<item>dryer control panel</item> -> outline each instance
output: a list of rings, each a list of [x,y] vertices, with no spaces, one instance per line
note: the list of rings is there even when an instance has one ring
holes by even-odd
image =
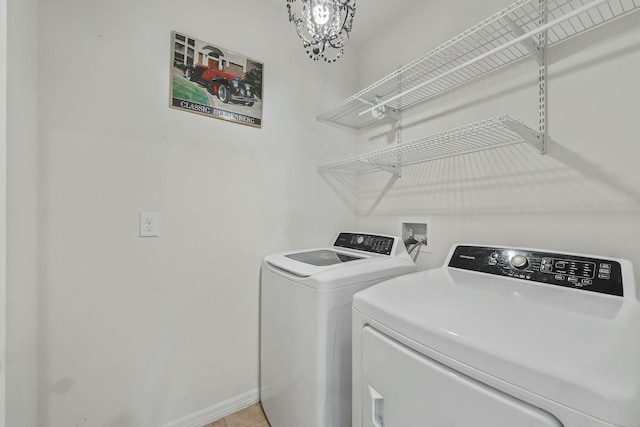
[[[395,239],[394,237],[367,234],[349,233],[344,232],[339,234],[334,244],[334,246],[386,255],[391,255]]]
[[[623,288],[621,266],[618,261],[566,254],[545,252],[523,249],[471,246],[457,246],[447,266],[468,270],[508,277],[612,295],[623,296]]]

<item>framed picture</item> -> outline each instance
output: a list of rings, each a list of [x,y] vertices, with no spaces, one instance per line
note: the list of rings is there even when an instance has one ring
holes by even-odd
[[[178,32],[172,32],[171,100],[170,106],[177,109],[260,128],[262,124],[263,92],[263,64],[244,56]]]

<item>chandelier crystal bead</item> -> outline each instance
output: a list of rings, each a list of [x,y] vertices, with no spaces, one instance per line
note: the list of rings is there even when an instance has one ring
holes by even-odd
[[[298,0],[287,0],[287,6],[290,22],[294,23],[296,30],[302,41],[308,55],[314,60],[322,59],[327,62],[334,62],[344,53],[344,47],[348,42],[355,14],[355,0]]]

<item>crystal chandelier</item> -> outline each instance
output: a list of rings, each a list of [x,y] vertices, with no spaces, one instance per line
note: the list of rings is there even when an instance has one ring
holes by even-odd
[[[303,46],[312,59],[317,60],[321,58],[327,62],[334,62],[342,55],[349,38],[355,13],[355,0],[300,0],[301,10],[294,11],[294,4],[298,0],[287,0],[287,7],[289,15],[289,21],[294,23],[298,34],[303,41]]]

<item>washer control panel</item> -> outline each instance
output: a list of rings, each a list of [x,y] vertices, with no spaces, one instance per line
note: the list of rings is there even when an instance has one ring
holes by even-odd
[[[335,241],[334,246],[386,255],[391,255],[395,238],[387,236],[372,235],[368,234],[348,233],[340,233]]]
[[[623,288],[621,266],[617,261],[566,254],[545,252],[523,249],[470,246],[457,246],[447,266],[473,271],[566,287],[618,296],[623,296]]]

